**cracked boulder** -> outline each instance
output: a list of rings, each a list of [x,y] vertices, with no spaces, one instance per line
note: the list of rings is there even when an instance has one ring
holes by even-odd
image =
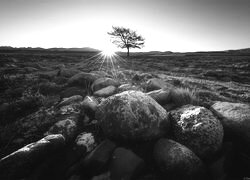
[[[178,109],[171,112],[171,122],[174,136],[176,141],[186,146],[199,156],[199,157],[203,159],[207,159],[211,158],[214,154],[220,150],[222,144],[224,132],[221,122],[213,115],[211,111],[210,111],[204,107],[189,105],[185,105]]]
[[[165,109],[161,106],[153,99],[149,96],[139,91],[127,91],[111,96],[100,103],[97,108],[96,115],[97,120],[99,121],[102,129],[105,135],[112,138],[116,139],[129,140],[146,140],[155,139],[160,137],[164,135],[168,132],[169,124],[168,114]]]

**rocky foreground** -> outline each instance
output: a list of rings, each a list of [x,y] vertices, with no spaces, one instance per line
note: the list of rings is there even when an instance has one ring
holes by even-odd
[[[133,82],[143,78],[147,79],[146,83],[140,86],[135,83],[124,83],[112,78],[101,72],[86,73],[80,72],[69,78],[66,83],[67,88],[60,92],[62,99],[49,107],[43,107],[31,114],[14,122],[0,127],[0,142],[11,150],[16,151],[0,159],[0,179],[20,179],[31,180],[35,179],[96,180],[118,180],[139,179],[143,180],[158,179],[241,179],[250,176],[250,104],[217,101],[203,102],[198,101],[180,91],[175,90],[174,86],[159,78],[151,77],[150,74],[137,75],[133,77]],[[83,96],[82,91],[89,92]]]

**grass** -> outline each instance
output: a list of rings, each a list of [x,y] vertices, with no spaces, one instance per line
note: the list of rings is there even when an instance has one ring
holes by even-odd
[[[175,89],[171,89],[169,92],[167,99],[168,104],[170,104],[174,105],[175,108],[180,107],[184,105],[190,104],[194,105],[198,105],[199,100],[197,98],[195,91],[191,90],[187,88],[173,88]]]

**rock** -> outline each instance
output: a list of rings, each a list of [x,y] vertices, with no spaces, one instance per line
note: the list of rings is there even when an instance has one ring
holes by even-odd
[[[160,170],[167,178],[168,179],[179,179],[177,180],[186,179],[203,179],[205,178],[201,178],[201,176],[203,172],[203,164],[201,160],[189,149],[181,144],[172,140],[162,138],[162,139],[158,140],[154,147],[154,151],[153,155],[156,163],[158,166]]]
[[[148,92],[147,95],[149,95],[151,97],[157,102],[161,105],[165,105],[168,101],[168,98],[169,92],[162,89],[158,89],[160,90],[156,90]]]
[[[63,98],[63,100],[56,106],[59,107],[65,106],[71,104],[75,102],[79,102],[83,100],[83,97],[79,95],[75,95],[73,96],[72,96],[68,98]]]
[[[87,117],[94,118],[97,107],[97,106],[99,103],[95,98],[90,96],[86,96],[83,101],[82,104],[83,109],[84,107],[84,112],[89,116]]]
[[[190,105],[185,105],[178,109],[171,112],[171,122],[174,135],[176,141],[186,146],[190,149],[202,159],[207,159],[211,158],[214,154],[220,150],[222,144],[223,138],[223,128],[219,120],[213,115],[211,111],[203,107]]]
[[[88,73],[82,72],[80,73],[79,73],[71,77],[68,81],[68,85],[71,86],[75,86],[73,85],[77,86],[86,87],[90,87],[93,82],[97,79],[98,79],[98,75],[92,73]]]
[[[79,134],[76,139],[75,142],[75,149],[78,151],[82,152],[82,154],[88,153],[92,151],[96,146],[96,141],[92,133],[88,133],[84,132],[80,134]]]
[[[108,162],[111,158],[113,152],[116,147],[116,145],[111,141],[107,139],[102,142],[89,154],[85,157],[81,163],[83,167],[83,169],[88,171],[89,172],[94,175],[96,175],[102,172],[102,171],[107,164]]]
[[[146,83],[146,88],[145,88],[147,92],[155,90],[167,88],[167,86],[169,86],[164,80],[157,78],[151,78],[153,79],[149,79]]]
[[[85,90],[78,87],[70,87],[66,89],[61,92],[60,95],[61,98],[66,98],[76,95],[82,95],[80,96],[85,97],[86,93],[87,94]]]
[[[67,117],[66,119],[59,121],[52,126],[45,134],[45,135],[58,134],[62,134],[64,136],[65,140],[67,143],[72,141],[75,136],[76,136],[79,129],[79,127],[77,125],[78,121],[77,117],[73,115],[74,116]]]
[[[116,90],[116,87],[115,87],[111,85],[111,86],[106,87],[94,92],[93,95],[95,96],[102,97],[106,97],[110,96],[114,94]]]
[[[110,179],[120,179],[127,180],[135,178],[135,177],[141,173],[144,167],[144,161],[139,157],[131,151],[124,148],[116,148],[114,152],[112,158],[110,166]]]
[[[56,135],[50,135],[36,142],[29,144],[26,146],[1,159],[0,162],[0,172],[1,170],[0,177],[2,179],[14,179],[21,178],[26,176],[45,158],[51,155],[52,155],[64,147],[65,141],[64,137],[62,135],[58,134]]]
[[[68,79],[68,78],[60,76],[58,76],[54,78],[53,81],[55,83],[59,85],[63,85],[67,83]]]
[[[211,110],[219,117],[222,123],[225,130],[225,134],[229,136],[239,137],[245,140],[245,141],[250,142],[250,106],[247,104],[238,103],[222,102],[219,101],[217,102],[211,106]]]
[[[131,90],[139,91],[143,89],[139,87],[131,84],[123,84],[121,85],[117,88],[117,92],[121,93],[122,92],[126,91]]]
[[[94,81],[91,87],[92,91],[94,92],[109,86],[111,86],[117,87],[121,84],[115,80],[110,78],[104,77],[105,78],[100,78]]]
[[[109,137],[117,139],[130,140],[148,140],[157,138],[162,136],[168,132],[169,123],[168,114],[158,103],[149,96],[139,91],[126,91],[119,94],[114,95],[106,99],[99,104],[96,113],[96,117],[100,122],[101,127],[104,133]]]

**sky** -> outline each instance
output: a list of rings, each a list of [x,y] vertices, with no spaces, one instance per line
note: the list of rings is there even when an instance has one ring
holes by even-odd
[[[107,33],[112,30],[112,26],[121,26],[129,28],[136,31],[145,38],[145,46],[139,51],[173,51],[177,52],[200,51],[211,51],[246,48],[250,48],[250,0],[0,0],[0,46],[27,47],[41,47],[45,48],[58,47],[90,47],[100,49],[114,48]]]

